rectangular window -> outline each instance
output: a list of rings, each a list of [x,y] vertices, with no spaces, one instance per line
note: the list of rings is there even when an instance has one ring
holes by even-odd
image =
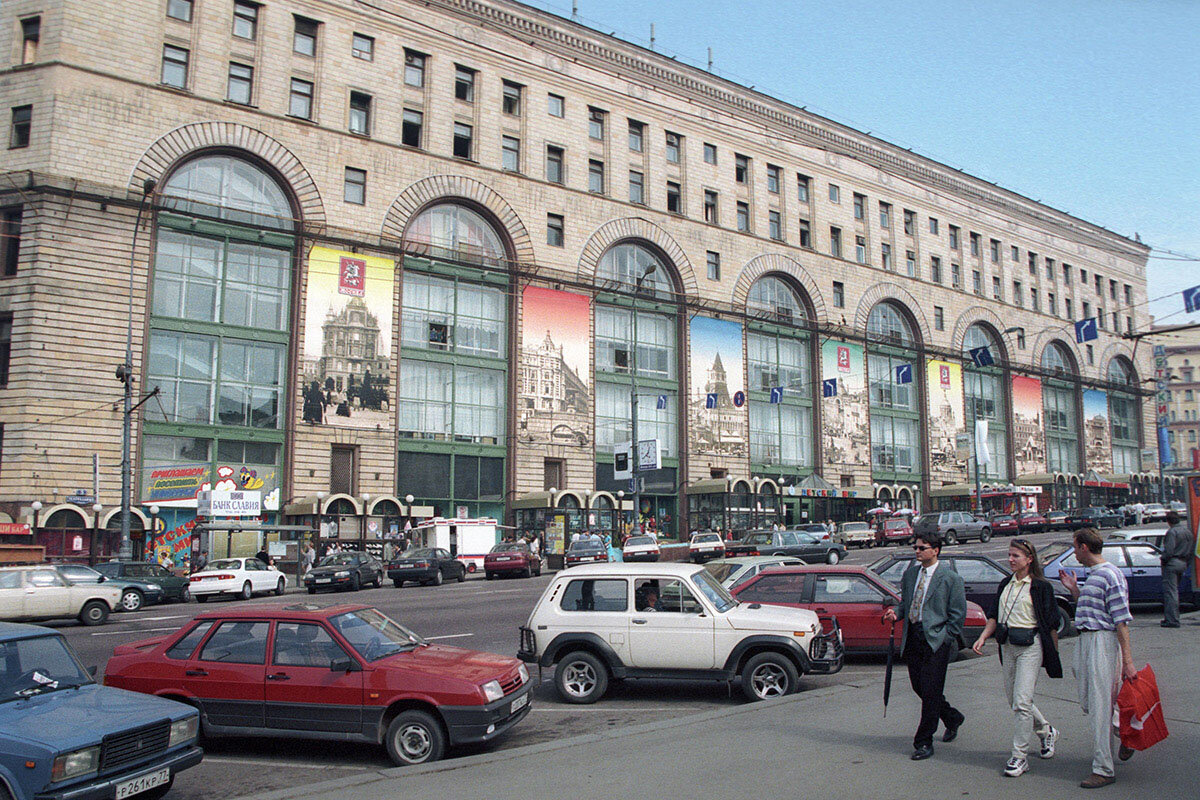
[[[233,10],[232,33],[234,37],[250,40],[256,40],[259,8],[258,4],[235,0]]]
[[[1047,308],[1049,313],[1056,316],[1058,312],[1056,296],[1053,292],[1047,292]]]
[[[703,148],[703,155],[705,163],[716,165],[717,163],[717,146],[709,143],[704,143]]]
[[[1133,321],[1132,317],[1126,316],[1126,333],[1133,333]]]
[[[931,281],[935,283],[942,283],[942,271],[940,258],[935,256],[931,256],[930,265],[931,270],[930,277]]]
[[[1088,282],[1088,274],[1086,269],[1079,269],[1080,283],[1086,286]]]
[[[12,276],[17,274],[19,261],[23,207],[17,206],[0,209],[0,233],[3,237],[3,241],[0,251],[3,255],[3,264],[0,273],[4,276]]]
[[[681,190],[680,183],[669,181],[667,183],[667,209],[669,213],[682,214]]]
[[[809,176],[801,174],[797,174],[797,193],[798,201],[802,203],[810,203],[810,186],[811,180]]]
[[[798,223],[799,243],[802,248],[812,248],[811,231],[810,221],[806,219],[799,219]]]
[[[186,90],[188,77],[189,54],[188,50],[170,45],[164,45],[162,61],[161,82],[168,86]]]
[[[780,167],[768,164],[766,169],[767,171],[767,190],[769,193],[778,194],[780,190],[780,178],[781,172]]]
[[[252,99],[253,77],[253,68],[249,66],[230,62],[227,83],[227,100],[238,104],[249,105]]]
[[[748,203],[739,201],[737,204],[737,230],[743,232],[750,232],[750,213]]]
[[[564,164],[564,149],[553,145],[547,145],[546,150],[546,180],[549,182],[562,185],[565,179]]]
[[[833,303],[836,308],[845,308],[845,296],[844,283],[835,280],[832,285]]]
[[[319,22],[298,15],[294,15],[293,51],[298,54],[315,58],[316,53]]]
[[[1037,275],[1038,259],[1038,255],[1034,252],[1031,251],[1027,253],[1028,265],[1028,270],[1030,275]]]
[[[644,179],[644,174],[638,171],[630,171],[629,178],[629,198],[631,203],[641,204],[645,204]]]
[[[1106,318],[1105,313],[1103,307],[1097,307],[1096,314],[1098,325],[1101,330],[1106,329]]]
[[[507,80],[502,82],[502,113],[511,116],[521,116],[522,94],[523,87],[519,84]]]
[[[354,494],[357,490],[355,478],[357,474],[356,463],[356,447],[351,445],[331,445],[330,466],[330,492],[334,494]]]
[[[709,280],[714,281],[719,281],[721,277],[720,266],[720,254],[712,251],[707,251],[707,275]]]
[[[1072,266],[1064,262],[1062,266],[1062,273],[1064,285],[1068,285],[1071,281],[1072,273]]]
[[[668,163],[678,164],[681,162],[682,142],[682,136],[669,131],[665,133],[665,156]]]
[[[597,140],[603,140],[605,136],[605,124],[606,112],[597,108],[589,107],[588,112],[588,126],[589,138]]]
[[[311,121],[313,104],[313,86],[311,82],[296,78],[292,78],[290,87],[288,115]]]
[[[866,198],[863,194],[855,193],[853,195],[853,207],[854,219],[861,221],[865,219],[865,208]]]
[[[365,136],[370,136],[372,99],[370,95],[360,92],[350,91],[349,118],[349,130],[353,133]]]
[[[891,245],[884,242],[881,246],[881,266],[888,271],[893,270]]]
[[[940,306],[934,306],[934,316],[935,330],[940,331],[944,331],[944,309]]]
[[[962,283],[961,266],[956,263],[951,263],[952,273],[952,288],[962,288]]]
[[[598,160],[589,160],[589,175],[588,190],[593,193],[604,194],[605,190],[604,163]]]
[[[982,273],[978,270],[972,270],[972,288],[975,295],[982,295]]]
[[[904,208],[903,213],[903,229],[905,234],[909,236],[915,236],[916,216],[916,212]]]
[[[1030,287],[1030,306],[1032,310],[1040,312],[1040,303],[1038,289],[1034,287]]]
[[[938,235],[939,231],[939,222],[937,218],[930,217],[928,220],[928,225],[929,233],[933,235]]]
[[[906,274],[910,277],[916,277],[917,269],[917,263],[916,252],[910,250],[906,252]]]
[[[834,184],[829,184],[828,189],[828,195],[830,203],[840,204],[840,187]]]
[[[166,13],[168,17],[189,23],[192,19],[193,7],[193,0],[168,0]]]
[[[1020,261],[1020,251],[1018,247],[1014,245],[1010,247],[1010,257],[1012,262],[1016,263]]]
[[[565,236],[565,223],[563,215],[555,214],[547,214],[547,244],[556,247],[563,247]]]
[[[352,56],[361,60],[368,61],[373,61],[375,41],[373,37],[358,33],[352,33]]]
[[[889,203],[879,202],[879,221],[880,227],[886,230],[891,228],[891,223],[892,207]]]
[[[710,190],[704,190],[704,217],[706,223],[718,224],[718,195],[716,191]]]
[[[13,316],[11,312],[1,312],[0,317],[0,387],[7,387],[10,369]]]
[[[999,263],[1000,259],[1001,241],[992,238],[989,243],[990,250],[989,253],[990,259],[992,263]]]
[[[644,142],[645,124],[640,122],[628,120],[628,144],[631,151],[640,153],[644,152]]]
[[[950,248],[956,250],[960,248],[960,227],[953,225],[948,226],[949,234],[948,239]]]
[[[1086,344],[1086,361],[1089,366],[1094,366],[1094,346],[1090,344]]]
[[[424,87],[426,63],[426,55],[417,52],[412,50],[405,49],[405,66],[404,81],[406,85],[414,87]]]
[[[1055,259],[1048,257],[1044,258],[1045,266],[1045,275],[1047,280],[1054,281],[1056,277],[1055,264]]]
[[[461,123],[454,123],[453,130],[453,145],[452,150],[455,157],[467,159],[472,159],[473,135],[473,130],[472,126]]]
[[[520,172],[520,139],[510,136],[502,136],[502,168],[507,171],[516,172]]]
[[[969,241],[970,253],[972,256],[979,257],[981,256],[981,238],[980,234],[973,232],[969,232]]]
[[[367,174],[365,170],[346,167],[344,183],[344,200],[348,203],[363,205],[365,201],[366,182]]]
[[[565,97],[551,93],[547,95],[547,111],[548,115],[560,118],[565,117]]]
[[[406,271],[403,280],[404,314],[402,321],[402,346],[407,347],[500,359],[506,358],[506,314],[503,290],[496,288]],[[450,385],[440,384],[427,390],[432,393],[450,392]]]
[[[1002,285],[1001,278],[998,276],[993,276],[992,283],[993,299],[998,300],[1003,300]]]
[[[476,71],[460,65],[456,65],[455,74],[455,84],[454,93],[456,99],[469,103],[474,103]]]
[[[1123,284],[1124,297],[1124,301],[1126,305],[1132,305],[1133,299],[1132,286],[1128,284]]]
[[[830,253],[832,257],[841,258],[842,254],[841,229],[832,225],[830,228]]]
[[[861,236],[856,236],[855,241],[855,259],[859,264],[867,264],[867,250],[865,237]]]
[[[772,210],[768,212],[768,219],[769,237],[773,240],[782,241],[783,237],[781,217],[780,212]]]
[[[405,108],[402,118],[402,144],[419,149],[422,145],[423,119],[423,112]]]
[[[740,184],[747,184],[749,180],[750,159],[746,156],[735,153],[735,181]]]
[[[1074,318],[1073,302],[1071,298],[1065,298],[1064,301],[1066,316],[1068,320],[1074,321],[1075,317]]]
[[[40,16],[34,16],[21,19],[22,41],[21,64],[31,64],[36,61],[38,48],[40,41]],[[188,17],[183,21],[190,21],[191,6],[189,1],[186,11]]]
[[[1100,274],[1093,273],[1094,282],[1095,288],[1095,293],[1099,296],[1103,296],[1103,280]]]
[[[1022,283],[1018,281],[1013,281],[1012,287],[1013,295],[1013,303],[1019,306],[1023,305]]]

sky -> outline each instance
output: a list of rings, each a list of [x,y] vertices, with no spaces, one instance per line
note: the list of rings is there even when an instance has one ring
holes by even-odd
[[[1148,269],[1149,298],[1170,295],[1149,307],[1162,323],[1200,322],[1200,313],[1184,314],[1180,290],[1200,283],[1200,94],[1200,0],[907,0],[734,0],[577,0],[580,23],[647,47],[653,22],[657,51],[704,69],[711,46],[714,73],[916,152],[1125,236],[1137,235],[1154,250]],[[573,0],[524,0],[527,4],[570,18]]]

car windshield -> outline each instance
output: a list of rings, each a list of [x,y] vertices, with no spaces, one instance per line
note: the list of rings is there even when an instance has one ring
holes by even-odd
[[[692,540],[698,543],[704,543],[719,542],[721,537],[717,534],[698,534]],[[770,535],[766,533],[766,538],[769,542]]]
[[[1069,543],[1059,542],[1044,545],[1039,552],[1039,558],[1042,564],[1048,564],[1065,552],[1073,549],[1073,545]]]
[[[652,545],[655,543],[654,539],[648,536],[634,536],[636,537],[631,537],[625,542],[625,546],[628,547],[632,545]]]
[[[429,548],[423,548],[405,554],[405,558],[432,558],[436,557],[436,553],[435,549]]]
[[[851,523],[843,523],[842,528],[842,532],[852,532],[869,530],[869,526],[867,523],[857,522]]]
[[[120,569],[120,565],[117,563],[110,563],[99,564],[95,568],[96,571],[108,577],[115,577],[119,575]]]
[[[1003,522],[1012,521],[1013,517],[1006,515],[997,515],[994,519],[994,521],[998,521]]]
[[[700,570],[692,575],[692,581],[700,592],[715,606],[718,613],[722,613],[736,606],[737,602],[729,593],[715,578],[712,574],[704,570]]]
[[[824,525],[818,524],[810,525],[803,528],[804,531],[814,533],[825,533],[826,529]]]
[[[242,561],[239,559],[226,559],[210,562],[208,564],[205,571],[222,570],[238,570],[242,568]]]
[[[513,542],[503,542],[496,545],[489,551],[492,553],[497,553],[518,552],[524,549],[520,544]]]
[[[719,583],[723,583],[725,580],[742,566],[736,562],[718,561],[711,561],[704,565],[705,571],[709,574]]]
[[[892,519],[885,521],[884,526],[887,528],[903,528],[907,527],[907,522],[902,519]]]
[[[571,544],[568,553],[598,552],[603,552],[605,548],[602,543],[598,542],[580,540]]]
[[[93,682],[60,635],[46,635],[0,642],[0,703],[17,700],[42,693],[78,687]]]
[[[374,661],[396,653],[414,649],[429,644],[423,638],[373,608],[367,608],[330,617],[330,623],[365,660]]]
[[[352,565],[356,563],[356,554],[350,553],[339,553],[327,556],[320,562],[318,566],[327,566]]]

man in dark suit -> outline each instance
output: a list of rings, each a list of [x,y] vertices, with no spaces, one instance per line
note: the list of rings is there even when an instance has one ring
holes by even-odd
[[[957,649],[966,616],[966,601],[962,578],[950,566],[939,563],[941,537],[937,532],[917,533],[914,546],[915,560],[902,577],[902,604],[897,608],[888,608],[884,614],[887,621],[902,619],[906,622],[901,650],[907,664],[912,688],[922,701],[921,717],[914,739],[913,760],[923,760],[933,755],[932,739],[940,720],[946,726],[942,741],[953,742],[965,716],[948,703],[943,693],[948,663]]]

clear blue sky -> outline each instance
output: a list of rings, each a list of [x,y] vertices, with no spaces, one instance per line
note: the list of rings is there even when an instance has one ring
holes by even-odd
[[[961,169],[1126,236],[1138,233],[1147,245],[1200,257],[1200,0],[939,0],[792,0],[578,0],[581,23],[646,47],[654,22],[657,50],[703,69],[712,46],[715,73]],[[1151,298],[1200,283],[1200,262],[1151,258],[1148,274]],[[1168,323],[1200,320],[1200,314],[1185,315],[1180,295],[1151,304],[1151,311]],[[524,0],[531,5],[570,18],[572,0]]]

